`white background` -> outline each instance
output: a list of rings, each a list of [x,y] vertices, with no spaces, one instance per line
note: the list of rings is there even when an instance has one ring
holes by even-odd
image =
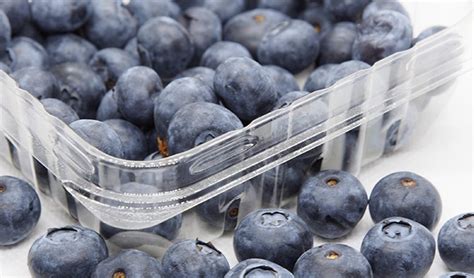
[[[418,173],[429,179],[437,188],[442,196],[443,206],[443,212],[440,223],[432,233],[436,236],[442,224],[451,217],[464,212],[474,211],[474,205],[472,145],[473,133],[472,125],[473,89],[473,73],[468,73],[459,79],[450,97],[444,98],[446,100],[439,109],[429,109],[427,116],[433,122],[429,125],[418,129],[410,145],[396,153],[363,168],[359,177],[369,193],[377,181],[382,177],[392,172],[406,170]],[[39,223],[29,238],[13,247],[5,248],[0,248],[0,277],[29,277],[26,261],[29,248],[34,239],[45,233],[48,228],[66,225],[75,222],[50,199],[41,197],[43,211]],[[423,28],[436,23],[451,25],[460,18],[460,13],[445,12],[447,5],[456,5],[457,1],[440,0],[425,2],[406,1],[415,24],[415,35]],[[363,219],[351,234],[341,241],[359,250],[363,236],[373,224],[367,212]],[[233,266],[236,262],[232,247],[232,236],[225,236],[213,242],[224,253]],[[437,253],[436,258],[427,277],[436,277],[447,271]],[[20,175],[10,166],[0,160],[0,175]],[[429,3],[429,10],[423,11],[416,6],[425,6]],[[315,246],[324,242],[320,239],[315,238]]]

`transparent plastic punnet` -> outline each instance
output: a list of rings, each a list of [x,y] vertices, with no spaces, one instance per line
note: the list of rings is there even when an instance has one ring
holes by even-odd
[[[442,104],[455,78],[471,69],[471,56],[472,15],[471,6],[467,3],[448,6],[463,19],[449,28],[419,43],[409,50],[392,55],[369,68],[341,80],[329,88],[312,93],[288,106],[270,113],[254,121],[244,128],[226,134],[186,152],[154,161],[127,161],[108,156],[85,142],[66,125],[46,112],[39,101],[23,90],[4,72],[0,72],[0,156],[15,166],[45,194],[50,196],[82,224],[100,231],[106,238],[122,247],[166,247],[173,239],[197,237],[203,240],[211,240],[234,228],[240,219],[252,210],[265,206],[292,206],[303,176],[324,169],[341,169],[357,173],[362,166],[398,149],[408,141],[415,126],[425,127],[432,119],[423,119],[424,110]],[[428,13],[433,4],[417,4],[407,9],[413,14]],[[412,18],[415,30],[444,22],[420,22]],[[295,169],[304,169],[304,175],[295,174]]]

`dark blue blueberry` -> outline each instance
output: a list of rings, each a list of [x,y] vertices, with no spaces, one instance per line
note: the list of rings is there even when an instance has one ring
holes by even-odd
[[[69,277],[90,277],[99,262],[107,258],[108,254],[107,246],[102,238],[93,230],[78,226],[73,225],[48,230],[46,234],[36,240],[31,247],[28,256],[28,264],[30,272],[33,277],[46,277],[50,278]]]
[[[174,8],[171,0],[131,0],[126,7],[134,17],[138,20],[138,24],[141,26],[148,20],[154,17],[164,16],[169,17],[174,17],[175,15],[172,9]]]
[[[338,67],[338,65],[334,64],[326,64],[319,67],[311,73],[307,80],[306,81],[304,86],[304,90],[310,92],[310,93],[323,89],[327,87],[328,81],[331,77],[332,75],[332,71]]]
[[[46,98],[41,100],[41,102],[46,111],[53,116],[59,119],[68,125],[73,122],[79,120],[79,116],[77,114],[71,107],[60,100],[59,99],[51,98]]]
[[[313,233],[323,238],[334,239],[345,236],[351,232],[364,215],[368,202],[367,194],[363,186],[357,178],[347,172],[336,170],[327,170],[310,177],[304,182],[298,197],[297,211],[299,216],[306,222]]]
[[[43,31],[49,33],[71,32],[81,27],[88,20],[91,15],[93,8],[91,4],[91,0],[64,0],[60,1],[40,0],[36,0],[30,2],[32,21]]]
[[[390,10],[398,12],[404,15],[409,19],[409,15],[401,3],[396,0],[375,0],[365,7],[362,18],[365,20],[381,10]]]
[[[21,30],[26,23],[30,21],[30,5],[27,0],[15,0],[13,1],[0,1],[0,10],[4,11],[4,12],[8,17],[13,34],[15,34]]]
[[[355,60],[350,60],[352,61],[347,61],[340,64],[335,67],[328,73],[329,77],[327,80],[326,87],[329,87],[333,85],[338,81],[356,72],[370,68],[370,65],[367,64],[363,62]],[[354,96],[351,97],[354,99]]]
[[[87,118],[91,119],[95,118],[98,106],[106,90],[101,78],[86,65],[78,63],[63,63],[55,66],[50,70],[55,76],[59,84],[59,97],[57,97],[70,106],[76,111],[80,118]]]
[[[88,64],[88,63],[92,57],[97,51],[96,47],[91,43],[75,34],[70,33],[68,34],[63,34],[50,36],[46,39],[45,46],[50,58],[50,63],[53,65],[62,63],[67,62],[72,62]]]
[[[423,277],[429,270],[432,264],[434,258],[436,247],[436,242],[429,230],[422,225],[414,221],[400,217],[391,217],[380,222],[370,229],[362,241],[361,252],[370,263],[374,276],[387,278],[396,277]]]
[[[331,15],[326,13],[321,5],[312,3],[312,4],[308,5],[304,11],[299,15],[299,18],[306,21],[314,27],[315,31],[319,34],[320,38],[324,38],[328,32],[332,29],[333,24]]]
[[[409,105],[405,113],[400,114],[393,111],[395,113],[390,113],[387,120],[385,124],[388,128],[386,132],[384,151],[384,155],[385,154],[391,153],[403,147],[409,143],[416,128],[419,116],[419,111],[417,105]],[[428,95],[421,97],[428,98],[429,101]]]
[[[260,209],[249,214],[242,220],[235,231],[233,243],[236,256],[239,261],[241,261],[252,258],[259,258],[268,260],[278,264],[291,271],[298,258],[313,245],[313,238],[306,224],[296,215],[284,209]]]
[[[191,7],[200,6],[202,6],[204,1],[205,0],[174,0],[175,4],[176,2],[178,6],[181,7],[182,10],[185,10]]]
[[[170,155],[176,154],[191,149],[196,146],[204,143],[230,131],[242,128],[243,126],[240,120],[232,112],[221,106],[213,103],[201,102],[189,104],[180,109],[175,115],[169,125],[168,132],[168,150]]]
[[[212,89],[214,88],[214,80],[215,72],[214,70],[207,67],[193,67],[182,72],[175,77],[176,79],[180,78],[189,77],[193,77],[198,79],[202,81]]]
[[[21,30],[15,35],[18,36],[28,37],[34,40],[43,45],[44,45],[45,39],[45,34],[39,30],[37,26],[32,22],[29,22],[25,23]]]
[[[10,23],[7,16],[6,15],[1,9],[0,11],[0,53],[4,53],[9,45],[11,41],[11,28]]]
[[[158,17],[150,20],[140,27],[137,36],[138,50],[142,64],[152,67],[162,78],[171,78],[184,70],[191,61],[194,55],[194,47],[190,36],[184,27],[173,19],[166,17]]]
[[[166,139],[169,125],[176,112],[183,107],[191,103],[200,102],[218,103],[218,100],[212,89],[199,79],[191,77],[186,77],[184,78],[176,79],[167,85],[163,90],[158,97],[155,98],[154,111],[154,121],[158,134],[161,139]]]
[[[124,159],[131,160],[141,160],[147,155],[148,151],[148,147],[145,136],[141,130],[130,122],[120,119],[111,119],[104,122],[107,124],[116,132],[120,139],[122,143],[124,154]]]
[[[324,6],[325,10],[333,16],[336,20],[341,21],[347,20],[348,21],[356,21],[360,19],[365,8],[372,0],[346,0],[344,1],[324,0]]]
[[[275,87],[277,91],[278,98],[280,98],[284,95],[290,92],[299,90],[299,86],[296,80],[292,74],[286,70],[280,67],[273,65],[267,65],[263,67],[271,77],[274,83]]]
[[[366,19],[365,18],[359,26],[358,24],[358,32],[353,47],[353,59],[363,61],[371,65],[380,60],[393,54],[410,48],[412,41],[412,27],[409,19],[401,13],[389,10],[381,10]]]
[[[414,173],[408,172],[396,172],[383,178],[376,184],[371,193],[369,208],[371,216],[374,222],[379,222],[386,218],[395,216],[404,217],[416,221],[431,230],[435,227],[439,220],[441,215],[442,209],[441,197],[435,187],[425,178]]]
[[[296,278],[310,278],[314,277],[329,278],[343,278],[347,277],[356,278],[369,278],[373,277],[371,266],[365,257],[360,252],[349,246],[342,244],[337,244],[327,243],[313,248],[305,252],[298,260],[295,265],[294,273]]]
[[[38,222],[41,212],[41,206],[39,198],[32,185],[20,179],[9,176],[0,176],[0,246],[4,246],[16,244],[26,238],[32,231]]]
[[[421,41],[437,33],[446,29],[446,27],[444,26],[433,26],[424,30],[413,40],[412,45],[414,45],[420,41]]]
[[[97,113],[97,120],[102,121],[108,120],[111,119],[119,119],[123,118],[120,112],[119,112],[116,98],[114,90],[109,90],[102,99],[98,108]]]
[[[280,23],[290,18],[284,14],[274,10],[268,9],[255,9],[250,11],[239,14],[228,21],[225,25],[223,31],[223,36],[224,40],[237,42],[246,47],[253,56],[257,56],[257,49],[265,33]]]
[[[139,53],[138,54],[138,49],[137,38],[135,37],[131,39],[130,39],[125,46],[124,49],[126,51],[133,57],[138,60],[140,60]]]
[[[187,9],[183,14],[181,22],[183,26],[185,26],[194,44],[194,53],[193,64],[198,64],[204,52],[212,45],[222,39],[222,26],[219,17],[214,13],[206,8],[198,7]]]
[[[273,9],[293,17],[296,16],[303,6],[303,5],[302,1],[296,0],[281,0],[277,1],[273,0],[259,0],[256,2],[258,2],[257,6],[258,8],[267,9]]]
[[[284,68],[293,73],[298,73],[314,63],[319,54],[319,36],[312,26],[307,22],[300,20],[287,20],[275,26],[264,35],[258,47],[258,60],[263,64],[273,64]]]
[[[203,0],[202,6],[214,12],[220,18],[223,23],[227,21],[236,15],[244,11],[245,7],[245,0]]]
[[[159,278],[163,277],[160,263],[158,260],[146,253],[135,249],[122,250],[122,251],[116,255],[108,258],[99,263],[92,274],[91,278],[117,277],[138,278]]]
[[[474,274],[471,274],[463,272],[448,272],[450,273],[446,273],[440,276],[439,278],[474,278]]]
[[[215,70],[217,67],[228,59],[234,57],[244,57],[251,58],[251,56],[247,49],[241,45],[237,43],[228,41],[221,41],[223,42],[218,42],[209,47],[202,55],[200,64],[201,66],[210,68]]]
[[[59,88],[58,83],[55,76],[51,73],[43,69],[35,67],[26,67],[12,73],[11,77],[17,81],[19,87],[25,90],[35,97],[39,99],[50,98],[57,97],[59,93]]]
[[[114,130],[110,126],[105,123],[94,120],[78,120],[70,124],[71,129],[73,130],[82,138],[88,143],[95,147],[101,151],[107,154],[121,159],[124,155],[124,151],[120,138]]]
[[[351,22],[341,22],[334,25],[332,30],[323,38],[321,42],[320,55],[319,61],[320,65],[325,64],[338,64],[352,59],[352,46],[356,36],[357,30],[356,25]]]
[[[139,61],[134,57],[126,51],[118,48],[105,48],[95,53],[91,59],[89,65],[102,79],[108,88],[112,88],[115,84],[120,75],[128,69],[135,66],[139,66]]]
[[[6,63],[10,67],[12,71],[16,71],[23,68],[28,67],[32,67],[47,68],[49,65],[49,58],[47,53],[45,49],[37,42],[29,38],[25,37],[17,37],[12,40],[10,45],[2,59],[2,62]]]
[[[163,277],[171,278],[192,277],[223,277],[229,271],[230,267],[228,262],[224,255],[210,243],[205,243],[198,240],[184,240],[175,243],[167,250],[162,259]]]
[[[129,69],[120,76],[116,84],[115,95],[117,101],[118,109],[125,119],[140,127],[146,127],[153,126],[153,118],[154,100],[162,90],[162,85],[160,77],[153,69],[141,66],[137,66]]]
[[[90,18],[85,25],[84,32],[86,37],[99,48],[116,47],[121,48],[132,38],[136,35],[138,26],[137,21],[123,5],[120,0],[90,0],[93,8]]]
[[[145,135],[147,140],[148,149],[148,153],[152,153],[144,160],[153,160],[155,156],[154,154],[156,154],[159,149],[158,146],[158,133],[156,129],[151,129],[153,130],[149,130]],[[160,157],[155,158],[158,159],[162,157]]]
[[[235,266],[226,274],[224,278],[252,278],[265,277],[292,278],[294,277],[292,273],[287,270],[279,265],[269,261],[261,259],[248,259],[239,263]]]
[[[249,122],[266,113],[271,111],[278,97],[272,78],[262,66],[249,58],[230,58],[223,63],[217,68],[214,80],[214,90],[221,99],[225,106],[233,112],[244,122]]]
[[[8,74],[12,71],[11,70],[9,66],[2,62],[0,62],[0,70],[3,71]]]
[[[452,218],[443,225],[438,235],[438,247],[439,253],[442,259],[448,267],[450,269],[454,271],[462,271],[470,273],[474,273],[474,213],[465,213]]]

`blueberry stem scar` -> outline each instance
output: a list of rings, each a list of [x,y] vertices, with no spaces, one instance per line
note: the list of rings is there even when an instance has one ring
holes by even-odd
[[[405,178],[401,179],[401,184],[406,187],[412,187],[416,186],[416,181],[410,178]]]
[[[6,191],[6,185],[2,184],[0,184],[0,193],[2,193]]]
[[[339,180],[335,178],[331,178],[327,180],[326,183],[327,185],[332,187],[338,184]]]
[[[114,273],[112,278],[126,278],[126,274],[122,271],[124,270],[119,270]]]
[[[334,260],[338,259],[340,257],[340,253],[339,255],[336,251],[329,251],[325,256],[327,259]]]

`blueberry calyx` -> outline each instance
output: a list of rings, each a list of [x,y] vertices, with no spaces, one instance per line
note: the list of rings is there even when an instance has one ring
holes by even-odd
[[[461,229],[466,229],[473,230],[474,232],[474,213],[468,213],[470,214],[465,214],[460,217],[457,222],[458,222],[459,227],[463,228]]]
[[[331,178],[326,179],[326,184],[331,187],[332,187],[336,186],[339,182],[339,179],[338,179],[334,177],[329,177]]]
[[[412,226],[408,223],[402,220],[398,220],[400,221],[395,221],[385,222],[382,228],[382,230],[385,236],[390,238],[393,239],[401,239],[406,237],[411,234],[412,230]]]
[[[288,215],[285,214],[277,211],[278,212],[266,212],[261,215],[261,224],[264,226],[271,226],[276,227],[280,226],[288,221]]]
[[[261,24],[259,23],[263,23],[265,20],[265,16],[263,15],[255,15],[254,18],[255,22]]]
[[[266,273],[270,272],[274,275],[273,276],[277,277],[278,272],[275,271],[272,267],[268,266],[261,265],[259,266],[253,267],[246,270],[243,276],[244,277],[250,276],[249,274],[256,270],[262,270],[266,272]]]
[[[211,242],[204,243],[206,242],[201,241],[198,239],[196,239],[196,247],[200,253],[201,252],[207,254],[211,254],[215,252],[217,252],[218,254],[222,254],[221,253]]]
[[[338,259],[341,255],[337,252],[332,250],[330,251],[328,251],[325,255],[326,258],[330,260],[334,260]]]
[[[115,271],[112,277],[113,278],[126,278],[126,276],[125,272],[121,269],[120,269],[116,271]]]
[[[0,184],[0,193],[2,193],[6,191],[7,190],[7,186],[3,184]]]
[[[401,184],[405,187],[415,187],[417,184],[415,180],[411,178],[402,178],[400,181]]]
[[[61,235],[62,234],[72,232],[77,233],[78,231],[77,229],[72,226],[64,226],[66,227],[58,228],[54,228],[48,229],[46,237],[52,241],[56,241],[61,242],[63,238]]]

